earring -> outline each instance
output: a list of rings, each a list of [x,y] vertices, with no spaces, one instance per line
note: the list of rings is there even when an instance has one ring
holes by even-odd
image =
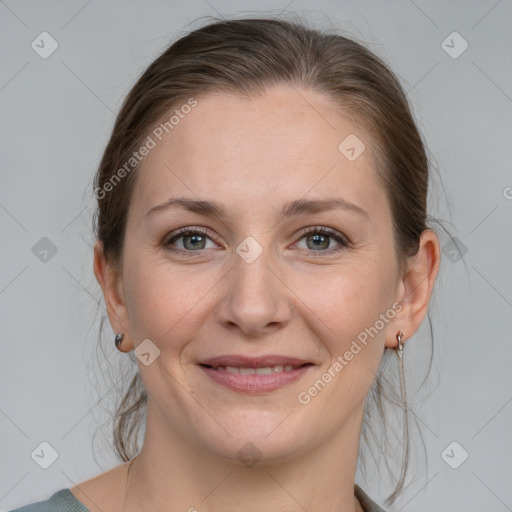
[[[404,335],[402,331],[398,331],[396,336],[398,343],[397,348],[395,349],[399,362],[399,366],[400,388],[403,402],[406,403],[406,396],[405,381],[403,359],[403,352],[404,346],[402,342]]]
[[[402,437],[404,444],[402,454],[402,458],[401,473],[399,478],[399,482],[404,480],[408,465],[409,451],[409,439],[408,416],[408,407],[406,393],[403,359],[403,352],[404,344],[403,346],[404,333],[401,331],[397,331],[396,336],[398,343],[397,348],[395,349],[398,359],[401,400],[401,406],[403,410],[403,428]],[[392,503],[395,499],[399,492],[400,488],[399,484],[398,484],[388,500]]]
[[[123,340],[124,340],[124,334],[120,332],[115,335],[115,345],[117,349],[121,351],[120,346],[121,345]]]
[[[403,355],[403,345],[402,340],[404,337],[404,336],[403,332],[399,331],[398,331],[396,335],[396,336],[398,343],[397,349],[397,354],[400,359],[402,359]]]

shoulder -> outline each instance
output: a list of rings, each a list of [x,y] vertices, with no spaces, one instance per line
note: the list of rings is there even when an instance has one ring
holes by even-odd
[[[127,464],[122,464],[114,468],[86,481],[80,483],[70,488],[61,489],[55,493],[47,500],[31,504],[9,511],[10,512],[121,512],[121,508],[124,496]]]
[[[88,512],[122,512],[122,504],[125,497],[128,463],[124,463],[113,468],[99,475],[78,484],[70,488],[70,492],[74,495],[75,499],[85,506]]]
[[[55,493],[47,500],[29,504],[11,511],[9,512],[90,512],[87,508],[76,499],[69,489],[61,489]]]

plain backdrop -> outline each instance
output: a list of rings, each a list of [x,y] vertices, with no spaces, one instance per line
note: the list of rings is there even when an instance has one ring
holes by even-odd
[[[457,240],[456,248],[442,232],[443,260],[432,309],[435,342],[431,379],[415,409],[428,457],[428,468],[418,462],[414,480],[395,505],[386,509],[420,512],[504,512],[512,509],[512,391],[511,372],[512,352],[511,221],[512,213],[511,137],[512,133],[511,2],[507,0],[453,1],[399,0],[233,1],[224,0],[158,1],[82,0],[45,2],[4,0],[0,2],[1,77],[0,82],[1,130],[1,170],[0,209],[2,258],[0,279],[1,335],[1,436],[0,505],[1,511],[48,498],[55,491],[96,475],[119,463],[109,449],[109,428],[97,431],[111,396],[95,384],[99,289],[92,274],[92,179],[123,98],[143,70],[172,41],[202,24],[196,19],[203,16],[227,17],[296,12],[324,28],[336,27],[364,42],[390,65],[401,80],[442,181],[436,178],[430,202],[432,215],[451,223],[448,227]],[[362,486],[380,503],[390,489],[380,487],[376,468]],[[112,329],[107,325],[108,349],[104,356],[115,368],[123,356],[114,350]],[[36,456],[41,451],[58,456],[46,470]],[[428,348],[429,330],[421,326],[417,344]],[[429,360],[412,357],[413,348],[407,362],[424,370]]]

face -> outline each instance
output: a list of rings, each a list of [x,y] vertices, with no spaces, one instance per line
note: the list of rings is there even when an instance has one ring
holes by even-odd
[[[233,458],[247,442],[252,442],[267,459],[280,459],[309,450],[359,421],[397,311],[394,307],[400,278],[394,246],[391,210],[367,133],[343,116],[331,100],[315,92],[281,86],[268,89],[264,95],[245,100],[229,94],[213,93],[197,98],[197,104],[154,149],[140,166],[127,221],[121,281],[129,332],[136,348],[145,339],[151,340],[151,364],[137,363],[154,412],[152,428],[165,430],[219,455]],[[367,147],[355,160],[348,146],[338,147],[352,133]],[[178,198],[182,201],[164,207],[169,200]]]

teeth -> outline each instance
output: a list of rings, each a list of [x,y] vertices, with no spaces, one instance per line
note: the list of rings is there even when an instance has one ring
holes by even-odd
[[[256,370],[256,374],[265,375],[270,375],[272,372],[272,368],[270,367],[263,367],[261,368],[257,368]]]
[[[229,366],[220,366],[215,369],[225,371],[228,373],[237,374],[251,375],[249,374],[269,375],[275,373],[288,372],[294,369],[293,365],[277,365],[273,366],[264,367],[256,368],[249,368]]]

